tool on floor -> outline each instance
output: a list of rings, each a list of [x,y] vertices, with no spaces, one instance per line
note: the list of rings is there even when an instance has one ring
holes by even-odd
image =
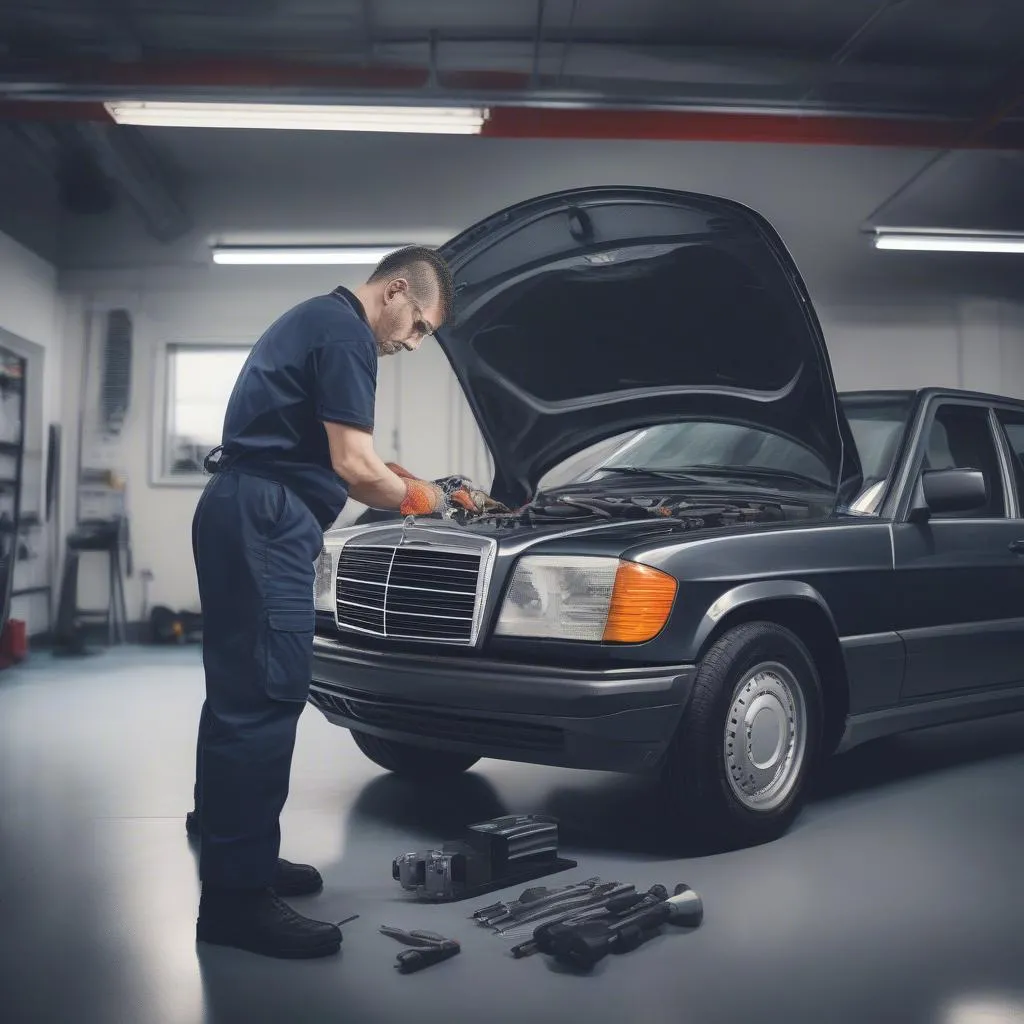
[[[567,918],[591,908],[600,907],[608,901],[616,897],[632,894],[636,888],[631,884],[623,884],[611,882],[595,887],[593,891],[559,902],[554,908],[545,908],[524,914],[516,919],[499,924],[494,929],[498,935],[506,935],[510,932],[520,929],[523,925],[551,919],[555,917]]]
[[[492,919],[507,913],[514,913],[524,906],[537,907],[549,903],[562,894],[582,887],[596,885],[602,880],[598,877],[592,877],[581,882],[552,889],[543,886],[527,888],[516,900],[498,902],[475,911],[470,917],[482,923],[491,923]]]
[[[574,904],[577,901],[605,893],[619,883],[615,882],[604,882],[599,879],[591,879],[554,892],[545,897],[513,901],[504,908],[488,909],[477,918],[478,923],[487,927],[498,928],[513,923],[520,923]]]
[[[551,927],[545,940],[557,962],[588,970],[611,952],[621,953],[635,949],[654,935],[664,923],[670,923],[683,927],[697,927],[703,919],[703,904],[700,896],[685,884],[676,885],[675,895],[651,907],[612,923],[604,921],[585,921],[574,926],[560,925]]]
[[[468,826],[465,839],[443,844],[441,848],[402,854],[392,862],[392,876],[408,891],[414,892],[419,899],[435,902],[451,902],[508,887],[546,875],[577,867],[576,861],[558,856],[558,824],[555,818],[538,815],[509,815]]]
[[[380,928],[381,933],[392,937],[405,944],[416,948],[405,950],[398,954],[396,968],[402,973],[412,973],[451,958],[460,952],[461,947],[458,941],[444,937],[436,933],[420,930],[407,931],[383,924]]]
[[[347,918],[335,923],[335,927],[340,927],[355,920],[361,915],[355,914]]]
[[[646,893],[628,892],[608,899],[593,907],[579,911],[571,911],[541,924],[534,929],[533,937],[512,947],[511,954],[517,959],[539,952],[554,954],[551,935],[557,925],[570,927],[588,920],[620,917],[628,913],[633,914],[641,912],[667,899],[669,894],[664,885],[654,884]]]

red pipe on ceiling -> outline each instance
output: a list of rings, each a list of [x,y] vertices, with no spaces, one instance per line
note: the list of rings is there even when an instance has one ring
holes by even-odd
[[[494,105],[482,134],[489,138],[700,141],[941,149],[1024,149],[1024,122],[1001,122],[979,137],[970,136],[971,121],[836,115],[607,108],[566,108]],[[395,90],[394,102],[398,103],[428,85],[428,72],[417,68],[339,68],[296,64],[231,61],[74,64],[57,70],[37,67],[7,68],[5,77],[52,84],[55,92],[102,94],[106,85],[118,96],[135,85],[150,92],[155,89],[206,88],[225,91],[224,101],[244,101],[244,95],[230,90],[289,89],[337,89],[341,93],[359,90]],[[28,100],[0,99],[0,118],[15,120],[69,119],[110,121],[101,103],[62,98],[49,100],[44,97]],[[466,102],[472,102],[473,90],[514,93],[530,86],[529,76],[512,72],[444,72],[440,85],[467,93]]]
[[[961,148],[968,125],[962,122],[891,119],[866,117],[726,112],[632,110],[577,110],[509,107],[493,109],[482,134],[502,138],[551,138],[696,141],[947,149]],[[1024,149],[1024,124],[1007,123],[997,127],[982,138],[972,142],[970,148]]]

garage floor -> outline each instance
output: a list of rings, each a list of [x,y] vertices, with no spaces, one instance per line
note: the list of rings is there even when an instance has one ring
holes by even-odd
[[[931,1022],[976,1024],[1024,1020],[1024,880],[1024,716],[933,731],[869,746],[834,761],[817,797],[789,837],[760,849],[701,859],[674,860],[641,823],[657,810],[643,784],[613,776],[484,761],[447,791],[423,791],[385,774],[359,754],[348,735],[308,708],[301,721],[290,798],[283,820],[283,855],[316,863],[326,877],[325,893],[294,904],[329,921],[360,913],[346,928],[342,956],[317,962],[278,962],[231,950],[195,947],[196,861],[182,829],[191,794],[194,732],[203,692],[198,650],[149,651],[136,647],[64,662],[41,655],[0,677],[0,982],[4,1022],[150,1022],[154,1024],[356,1022],[566,1021],[725,1022]],[[539,957],[512,961],[507,943],[466,920],[470,911],[495,897],[442,907],[409,905],[389,873],[394,855],[458,835],[463,824],[512,811],[544,811],[560,816],[565,848],[581,865],[558,880],[597,875],[638,885],[688,883],[705,896],[706,923],[694,933],[665,934],[635,953],[605,961],[591,978],[562,973]],[[418,975],[401,976],[391,967],[401,946],[376,932],[382,923],[439,931],[464,941],[461,956]]]

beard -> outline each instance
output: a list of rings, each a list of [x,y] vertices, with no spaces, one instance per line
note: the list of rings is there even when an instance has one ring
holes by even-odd
[[[386,308],[382,313],[379,321],[376,327],[375,334],[378,353],[380,357],[392,355],[402,351],[404,347],[401,342],[391,340],[398,332],[400,328],[400,318],[397,314],[391,313]]]

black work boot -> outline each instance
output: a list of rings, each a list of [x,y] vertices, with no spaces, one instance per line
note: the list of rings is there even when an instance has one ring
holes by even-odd
[[[340,950],[343,935],[337,926],[303,917],[286,904],[271,889],[234,889],[203,884],[196,933],[197,941],[240,949],[266,956],[287,959],[306,959],[333,955]]]
[[[311,865],[295,864],[279,858],[273,886],[274,892],[281,897],[295,897],[319,893],[323,887],[323,879],[319,872]],[[200,835],[198,820],[194,811],[186,813],[186,832],[190,839],[198,839]]]

